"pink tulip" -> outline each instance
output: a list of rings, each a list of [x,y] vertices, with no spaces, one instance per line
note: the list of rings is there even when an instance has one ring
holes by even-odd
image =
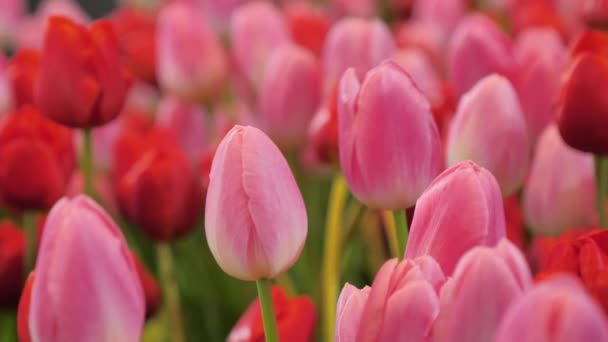
[[[390,31],[384,23],[377,19],[345,18],[334,24],[327,35],[322,55],[324,77],[324,94],[331,92],[346,70],[353,67],[358,78],[363,78],[366,72],[390,57],[396,50],[396,46]]]
[[[331,0],[331,5],[335,13],[340,16],[372,16],[376,14],[376,0]]]
[[[275,50],[290,43],[291,39],[288,26],[282,14],[270,3],[263,1],[253,1],[240,7],[232,14],[230,25],[230,36],[234,58],[240,72],[254,89],[258,88],[262,81],[268,59]]]
[[[160,85],[168,91],[190,100],[197,101],[212,99],[220,93],[227,78],[228,66],[225,53],[221,43],[212,30],[206,23],[203,16],[192,7],[182,3],[173,3],[163,8],[159,14],[157,28],[157,72]]]
[[[467,0],[415,0],[412,11],[412,18],[415,20],[420,20],[429,22],[439,26],[447,32],[451,32],[456,26],[465,13],[467,4]]]
[[[447,62],[448,74],[457,96],[461,96],[477,83],[483,77],[496,72],[507,77],[512,77],[516,65],[511,50],[511,43],[509,39],[491,19],[481,14],[473,14],[466,17],[460,22],[451,38],[448,49]]]
[[[605,316],[597,302],[588,294],[578,280],[568,275],[559,275],[554,278],[541,282],[514,302],[504,316],[496,335],[495,342],[559,342],[582,341],[608,341],[608,326]]]
[[[26,7],[27,3],[25,0],[0,0],[0,43],[12,40],[13,36],[18,32],[18,25],[26,11]]]
[[[518,35],[514,44],[514,55],[519,65],[515,85],[519,96],[524,114],[526,119],[531,142],[534,143],[543,130],[555,119],[555,103],[560,83],[560,78],[564,68],[567,56],[566,48],[558,33],[554,30],[549,28],[536,28],[526,30]]]
[[[31,302],[29,318],[29,330],[33,341],[140,341],[144,322],[145,304],[143,290],[131,255],[120,230],[111,219],[94,201],[84,196],[78,196],[71,200],[66,198],[59,200],[52,209],[46,221],[36,264],[36,274],[31,296]]]
[[[445,279],[440,267],[434,259],[428,256],[399,262],[395,259],[389,260],[380,268],[371,287],[366,287],[360,290],[347,283],[342,290],[338,302],[335,337],[336,342],[373,341],[432,341],[433,324],[439,312],[439,302],[438,291]]]
[[[302,197],[287,163],[277,146],[259,129],[251,127],[235,126],[224,138],[218,147],[212,162],[205,212],[205,225],[207,239],[211,252],[222,269],[231,276],[244,280],[255,280],[263,278],[272,278],[290,268],[300,255],[307,235],[307,220],[306,211]]]
[[[508,196],[520,188],[527,173],[529,161],[529,149],[528,132],[524,116],[515,90],[507,79],[495,74],[483,78],[461,98],[458,108],[450,127],[447,140],[447,164],[452,165],[465,160],[472,160],[490,171],[496,177],[504,196]]]
[[[192,1],[200,3],[203,12],[214,27],[222,33],[228,30],[231,15],[238,7],[250,1],[248,0],[190,0]]]
[[[456,264],[462,255],[475,246],[495,246],[505,235],[505,218],[501,193],[496,180],[489,171],[469,161],[456,164],[439,175],[424,192],[417,202],[405,255],[406,258],[413,258],[424,255],[429,255],[435,258],[442,268],[446,275],[451,275]]]
[[[341,79],[338,97],[338,127],[340,164],[347,182],[354,195],[368,206],[386,209],[408,208],[414,204],[420,195],[432,180],[442,169],[440,137],[427,100],[406,72],[394,62],[389,61],[369,71],[361,83],[354,69],[349,69]]]
[[[13,108],[13,102],[14,102],[12,85],[9,79],[8,70],[8,64],[2,52],[0,52],[0,117],[1,117],[10,112]]]
[[[429,101],[432,107],[440,105],[443,101],[442,82],[434,66],[428,57],[422,50],[414,48],[407,49],[402,49],[391,59],[402,67],[412,78],[418,87],[423,93]]]
[[[440,293],[441,311],[435,326],[435,336],[438,341],[449,342],[478,342],[492,341],[503,316],[511,304],[518,298],[530,287],[532,282],[530,270],[524,257],[520,250],[505,238],[494,248],[482,246],[475,247],[462,256],[456,267],[453,276],[442,288]]]
[[[208,150],[210,141],[206,119],[206,114],[202,108],[195,104],[185,102],[176,97],[166,97],[159,105],[157,116],[157,122],[159,126],[170,128],[175,134],[180,145],[190,160],[197,161],[201,156],[204,151]]]
[[[569,228],[593,225],[595,210],[595,182],[593,156],[574,149],[564,143],[555,125],[550,125],[540,137],[526,186],[524,190],[523,203],[525,218],[528,225],[534,232],[549,235],[557,235]]]
[[[399,27],[396,33],[396,40],[399,47],[404,48],[415,48],[420,49],[426,53],[437,68],[444,68],[444,57],[447,46],[447,33],[438,26],[431,22],[418,20],[408,20]]]
[[[259,95],[260,110],[265,131],[280,145],[286,147],[294,147],[301,146],[306,140],[308,127],[312,118],[320,103],[321,91],[321,74],[319,62],[309,50],[292,45],[275,50],[268,62]]]

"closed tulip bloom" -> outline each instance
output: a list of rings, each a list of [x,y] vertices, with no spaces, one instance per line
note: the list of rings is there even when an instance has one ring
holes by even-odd
[[[324,75],[324,93],[331,92],[347,69],[353,67],[358,78],[363,78],[368,70],[376,66],[393,55],[396,50],[396,46],[390,30],[383,22],[377,19],[349,18],[344,18],[333,25],[327,36],[323,50],[322,63]]]
[[[445,281],[444,275],[436,261],[427,256],[411,260],[398,261],[394,259],[389,260],[380,268],[371,287],[366,287],[360,290],[347,283],[342,290],[338,302],[335,337],[336,342],[375,341],[433,341],[433,325],[439,313],[439,302],[438,291]]]
[[[426,97],[433,108],[439,106],[443,102],[442,83],[438,73],[435,67],[427,56],[429,56],[421,50],[416,48],[411,48],[407,49],[400,49],[391,59],[401,66],[412,78],[418,87]]]
[[[252,1],[239,7],[233,14],[230,21],[230,38],[232,46],[233,57],[240,72],[253,89],[257,89],[262,81],[266,65],[271,54],[277,49],[292,42],[287,23],[279,11],[271,4],[265,1]]]
[[[516,64],[511,49],[511,43],[509,39],[491,19],[481,14],[473,14],[464,18],[458,25],[450,40],[447,58],[447,66],[449,78],[453,85],[457,96],[460,97],[485,76],[493,73],[497,73],[507,77],[512,77],[515,70]]]
[[[13,57],[11,58],[9,66],[7,68],[7,76],[11,83],[15,109],[25,105],[34,103],[34,87],[38,74],[40,59],[40,54],[37,50],[27,49],[22,49],[17,51]]]
[[[582,53],[587,52],[604,56],[604,57],[608,57],[608,33],[598,30],[593,30],[589,29],[580,33],[573,41],[570,48],[570,53],[571,57],[575,57],[577,55]]]
[[[437,341],[474,342],[492,341],[503,316],[513,302],[519,298],[532,284],[531,274],[525,258],[518,248],[504,238],[496,247],[492,248],[481,246],[476,247],[467,252],[459,261],[452,277],[442,288],[440,296],[441,306],[441,312],[435,326],[435,336]]]
[[[0,221],[0,308],[5,308],[12,309],[17,307],[18,302],[23,283],[23,265],[26,243],[26,237],[23,231],[9,221]]]
[[[70,176],[75,166],[75,157],[72,134],[68,128],[57,124],[41,115],[37,110],[29,106],[24,106],[18,111],[5,116],[0,124],[0,166],[0,196],[4,203],[15,209],[49,209],[64,193]]]
[[[227,58],[220,41],[211,28],[206,23],[202,15],[194,8],[183,3],[176,2],[167,6],[161,10],[158,17],[156,50],[158,79],[161,86],[166,90],[174,94],[193,101],[209,100],[214,98],[220,93],[227,78],[228,65]]]
[[[450,127],[446,144],[447,154],[447,164],[453,165],[461,161],[470,160],[487,169],[495,176],[505,197],[520,188],[527,173],[529,161],[529,141],[526,123],[516,91],[508,80],[501,76],[493,74],[482,79],[469,91],[461,97],[458,108]]]
[[[305,2],[294,2],[286,6],[284,10],[285,15],[294,43],[308,49],[317,56],[320,56],[326,35],[331,25],[330,19],[326,13],[310,4]]]
[[[84,196],[78,196],[73,199],[62,199],[55,204],[47,219],[42,240],[37,259],[35,277],[33,281],[29,311],[29,332],[33,341],[138,341],[142,333],[145,309],[144,295],[134,262],[120,230],[111,219],[94,201]]]
[[[278,144],[285,147],[294,147],[301,146],[305,141],[309,124],[320,103],[321,93],[321,74],[319,62],[312,53],[302,48],[293,45],[289,45],[275,51],[268,62],[259,94],[259,103],[263,127],[266,133]]]
[[[524,189],[524,207],[526,220],[530,228],[537,234],[556,235],[569,228],[587,226],[593,223],[595,212],[595,184],[593,155],[573,149],[564,143],[556,127],[552,124],[541,136],[537,145],[529,176]]]
[[[368,72],[364,80],[360,82],[354,69],[349,69],[344,75],[340,83],[338,111],[340,163],[347,182],[354,195],[368,206],[386,209],[408,208],[414,204],[420,195],[432,180],[443,168],[440,137],[430,109],[429,103],[408,74],[394,62],[386,62]]]
[[[43,114],[57,122],[71,127],[92,127],[102,125],[114,119],[121,112],[130,84],[130,78],[120,62],[118,51],[118,42],[111,23],[106,20],[100,20],[92,24],[88,29],[65,17],[52,17],[49,22],[40,61],[39,73],[35,88],[35,101]]]
[[[584,290],[576,280],[568,276],[561,275],[547,281],[541,282],[514,302],[505,315],[496,336],[495,342],[509,342],[513,341],[526,342],[559,342],[582,341],[608,341],[608,327],[605,316],[597,304]]]
[[[259,129],[251,127],[235,126],[223,139],[216,151],[212,165],[205,209],[205,226],[207,239],[211,252],[222,269],[231,276],[243,280],[256,280],[264,278],[272,278],[290,268],[300,255],[307,235],[307,217],[303,200],[292,173],[286,161],[277,146]]]
[[[424,192],[417,202],[405,255],[406,258],[413,258],[424,255],[429,255],[435,258],[440,265],[446,275],[451,275],[456,264],[462,255],[475,246],[495,246],[505,235],[505,217],[501,193],[495,178],[490,172],[470,161],[465,161],[452,166],[437,177]],[[466,215],[462,213],[471,213]]]

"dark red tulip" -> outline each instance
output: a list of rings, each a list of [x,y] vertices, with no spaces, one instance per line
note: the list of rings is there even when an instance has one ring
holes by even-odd
[[[278,286],[273,286],[272,291],[272,298],[277,322],[279,339],[282,341],[299,342],[308,342],[313,341],[315,328],[316,314],[313,302],[309,297],[301,296],[291,298],[287,298],[282,288]],[[227,342],[264,342],[264,332],[259,300],[257,298],[247,309],[233,328],[227,339]]]
[[[0,308],[16,308],[18,303],[23,283],[23,264],[26,242],[25,233],[9,221],[0,221]]]
[[[50,208],[54,202],[63,195],[69,178],[75,166],[75,157],[72,133],[70,129],[57,124],[41,115],[36,109],[30,106],[25,106],[18,111],[5,117],[0,125],[0,191],[0,197],[10,207],[17,209],[43,209]]]
[[[64,125],[84,128],[102,125],[112,120],[121,112],[130,84],[128,73],[120,62],[118,41],[112,25],[109,20],[100,20],[93,23],[88,29],[65,17],[56,16],[49,19],[42,50],[39,74],[35,89],[35,101],[44,115]]]
[[[40,59],[40,55],[39,51],[32,49],[23,49],[16,52],[16,53],[11,60],[8,69],[8,76],[12,85],[16,109],[26,104],[33,104],[34,100],[34,87],[38,74]]]

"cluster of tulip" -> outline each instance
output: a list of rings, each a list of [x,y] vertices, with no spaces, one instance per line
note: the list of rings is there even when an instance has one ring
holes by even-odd
[[[103,19],[92,20],[71,0],[45,0],[34,14],[26,14],[23,0],[0,0],[0,85],[0,341],[66,342],[205,341],[374,342],[378,341],[497,342],[608,341],[608,177],[608,31],[608,0],[340,0],[318,1],[211,0],[129,1]]]

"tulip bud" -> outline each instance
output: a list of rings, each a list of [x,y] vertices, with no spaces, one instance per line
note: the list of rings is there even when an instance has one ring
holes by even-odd
[[[271,138],[281,146],[288,147],[296,147],[302,145],[306,139],[308,126],[320,103],[321,91],[321,73],[319,64],[314,55],[305,49],[291,45],[275,50],[267,64],[265,73],[259,94],[260,108],[264,130]]]
[[[493,341],[501,319],[511,304],[518,298],[530,287],[532,282],[529,268],[523,255],[518,248],[504,238],[496,247],[492,248],[481,246],[476,247],[464,254],[458,263],[451,279],[442,287],[440,295],[441,311],[435,326],[435,336],[438,341],[465,341],[476,342]]]
[[[317,56],[320,56],[324,41],[327,33],[330,27],[330,20],[327,15],[322,11],[305,2],[295,2],[286,6],[284,12],[294,43],[311,51]]]
[[[368,206],[386,209],[408,208],[414,204],[420,195],[442,168],[440,137],[427,100],[406,72],[394,62],[387,62],[369,71],[361,83],[353,69],[349,69],[344,75],[340,83],[338,112],[340,161],[346,180],[354,195]]]
[[[272,286],[272,299],[278,331],[280,341],[301,342],[308,342],[313,340],[316,316],[314,305],[311,299],[306,296],[300,296],[292,298],[287,298],[283,289],[278,286]],[[227,339],[227,342],[247,342],[262,341],[264,338],[263,324],[259,298],[252,302],[232,329]]]
[[[524,192],[524,204],[526,221],[533,232],[539,234],[556,235],[569,228],[589,225],[593,223],[595,212],[595,182],[593,156],[573,149],[564,143],[556,127],[552,124],[541,136],[538,143]]]
[[[95,202],[84,196],[78,196],[71,200],[65,198],[57,202],[51,211],[47,219],[36,264],[36,272],[31,291],[31,301],[29,309],[29,331],[33,341],[136,341],[140,339],[144,321],[145,305],[142,288],[133,260],[120,230],[111,219]]]
[[[0,221],[0,308],[16,308],[18,303],[21,290],[23,283],[23,264],[26,242],[25,233],[9,221]]]
[[[433,108],[434,108],[442,104],[443,100],[443,92],[441,80],[434,66],[428,57],[422,50],[414,48],[407,49],[402,49],[391,59],[405,70],[412,78],[415,83],[425,96]]]
[[[207,239],[211,252],[222,269],[233,277],[245,280],[255,280],[263,278],[272,278],[290,268],[300,255],[307,235],[307,220],[306,211],[302,197],[289,167],[281,152],[263,132],[253,127],[235,126],[223,139],[216,151],[212,165],[205,209],[205,226]]]
[[[571,277],[562,275],[540,283],[515,301],[505,314],[494,341],[499,342],[509,342],[513,341],[526,342],[584,341],[608,341],[608,325],[600,308],[585,292],[578,282]]]
[[[415,0],[412,10],[412,19],[417,20],[430,22],[441,27],[445,32],[452,32],[460,20],[464,15],[466,11],[467,0]]]
[[[485,76],[495,73],[500,74],[508,78],[514,74],[516,64],[511,51],[511,43],[509,39],[491,19],[483,15],[475,14],[466,17],[459,23],[450,40],[448,49],[447,62],[448,74],[458,98],[466,92]]]
[[[159,14],[158,22],[156,50],[158,79],[162,87],[178,96],[194,101],[208,100],[216,97],[221,91],[227,76],[228,63],[221,43],[199,12],[183,3],[176,2],[163,8]]]
[[[70,176],[75,166],[75,156],[71,131],[65,127],[57,124],[38,113],[33,107],[25,106],[16,112],[4,117],[0,125],[0,190],[0,196],[5,203],[16,209],[43,209],[50,208],[64,193]]]
[[[64,17],[54,17],[50,19],[41,56],[39,74],[35,88],[35,101],[44,115],[62,124],[74,127],[90,127],[102,125],[114,119],[121,112],[131,80],[120,63],[117,38],[109,21],[101,20],[94,23],[88,29]]]
[[[388,58],[392,56],[396,49],[395,43],[390,31],[384,23],[377,19],[345,18],[333,25],[328,34],[324,45],[323,54],[324,90],[327,94],[334,88],[346,70],[353,67],[358,78],[363,78],[366,72]]]
[[[475,246],[495,246],[505,235],[505,217],[501,194],[496,180],[489,171],[469,161],[456,164],[438,176],[428,187],[417,202],[405,255],[406,258],[413,258],[424,255],[429,255],[435,258],[446,275],[451,275],[456,264],[462,255]]]
[[[34,87],[38,72],[40,60],[40,55],[37,50],[23,49],[16,52],[12,58],[8,67],[7,72],[13,90],[14,104],[15,108],[19,108],[24,105],[34,103]]]
[[[288,44],[291,40],[288,26],[280,12],[272,5],[264,1],[254,1],[243,5],[236,10],[231,17],[230,28],[230,37],[235,61],[239,70],[252,88],[257,89],[261,82],[265,71],[266,64],[271,54],[277,49]]]
[[[529,161],[529,149],[528,132],[524,116],[515,90],[507,79],[501,76],[494,74],[482,79],[461,98],[457,111],[451,124],[446,145],[447,153],[447,164],[452,165],[465,160],[471,160],[488,169],[496,178],[504,195],[508,196],[520,188],[527,173]]]
[[[360,290],[347,283],[342,290],[338,302],[335,337],[336,342],[369,341],[432,341],[432,329],[435,319],[439,313],[439,304],[438,291],[445,280],[443,273],[435,260],[431,257],[426,256],[411,260],[406,260],[399,262],[395,259],[387,261],[379,270],[374,280],[372,287],[366,287]]]

